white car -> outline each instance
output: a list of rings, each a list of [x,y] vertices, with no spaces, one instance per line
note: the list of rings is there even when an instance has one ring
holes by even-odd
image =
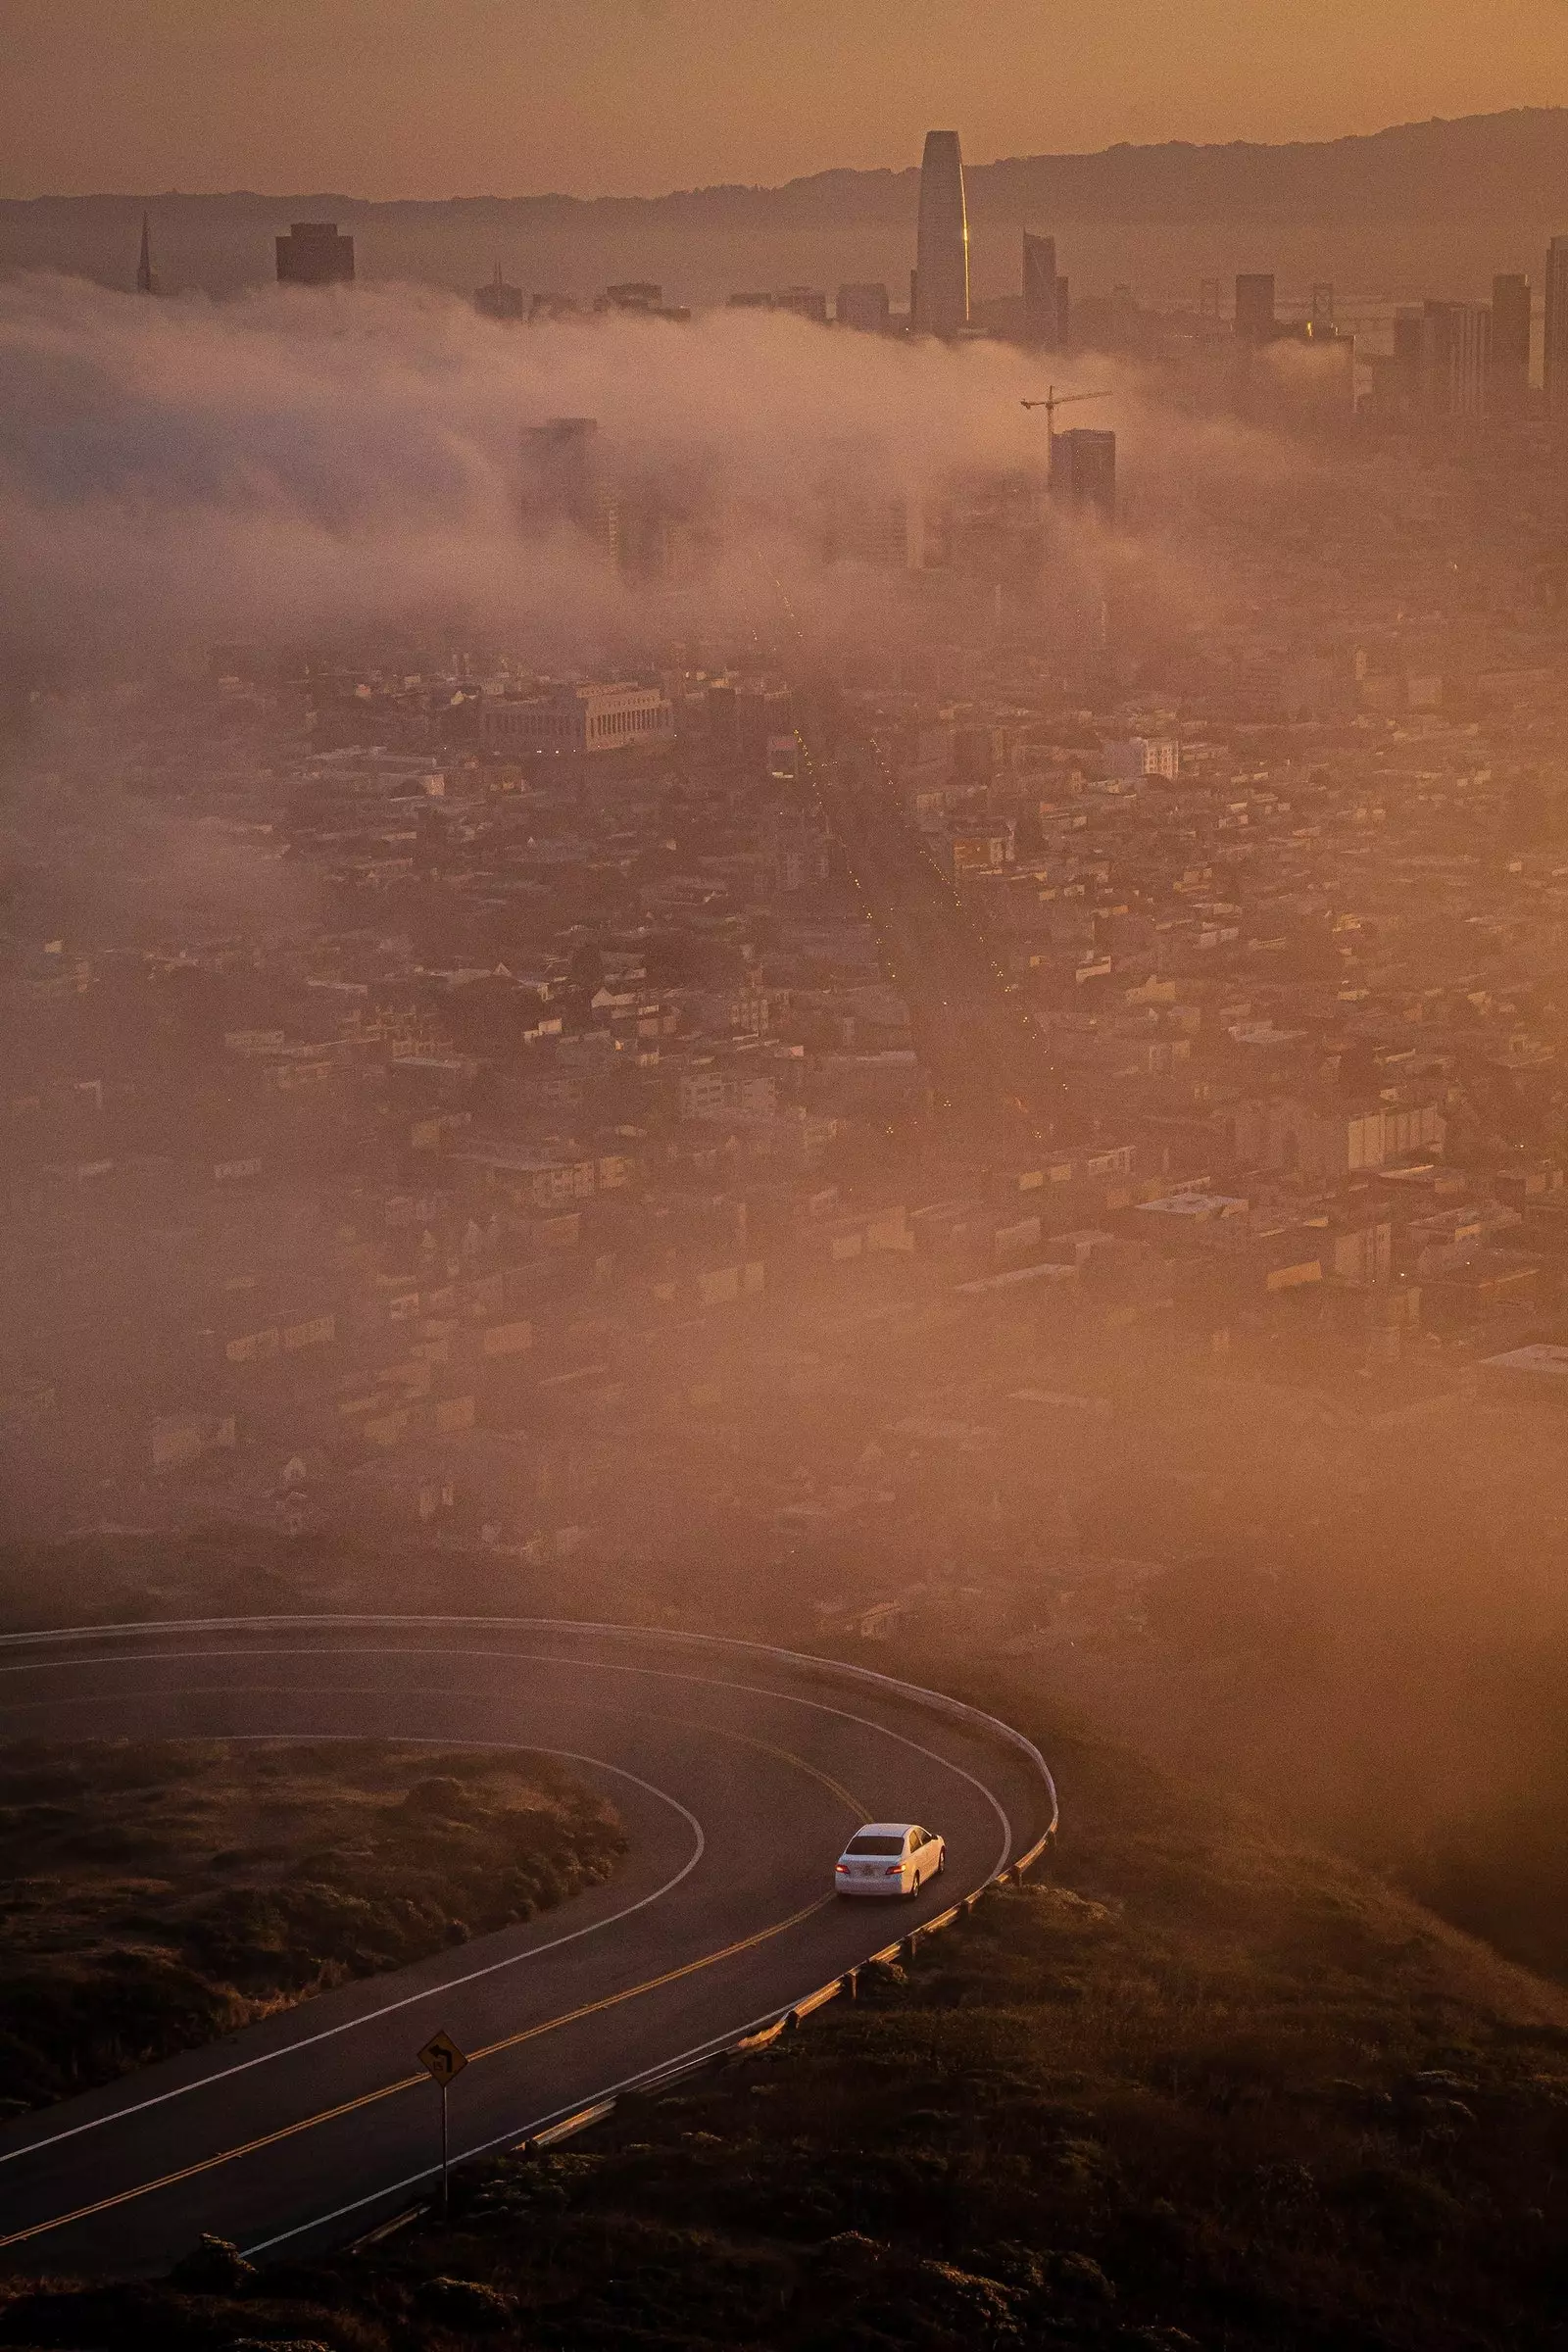
[[[835,1868],[835,1887],[838,1894],[854,1896],[914,1896],[926,1883],[945,1869],[945,1843],[941,1837],[922,1827],[902,1823],[875,1822],[864,1824],[848,1842]]]

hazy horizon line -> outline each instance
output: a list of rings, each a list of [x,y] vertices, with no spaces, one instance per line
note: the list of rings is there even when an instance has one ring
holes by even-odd
[[[774,182],[721,180],[644,192],[580,195],[554,189],[459,195],[361,196],[344,190],[288,188],[38,189],[26,194],[0,189],[0,205],[149,203],[164,201],[253,201],[259,203],[324,203],[368,209],[442,205],[456,209],[517,204],[557,205],[569,208],[635,207],[727,195],[771,196],[836,179],[854,180],[918,178],[920,164],[916,161],[902,165],[831,166]],[[1051,149],[964,160],[965,174],[1035,164],[1092,161],[1114,155],[1143,155],[1174,151],[1198,154],[1250,150],[1273,154],[1367,145],[1409,131],[1505,122],[1510,119],[1568,115],[1568,104],[1539,104],[1499,108],[1474,114],[1408,118],[1369,131],[1349,131],[1316,139],[1118,140],[1098,148]]]

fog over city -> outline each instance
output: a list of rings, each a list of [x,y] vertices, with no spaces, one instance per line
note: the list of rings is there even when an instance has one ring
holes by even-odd
[[[1372,0],[1311,104],[1283,79],[1212,148],[1191,57],[1142,55],[1125,125],[1083,27],[1061,45],[1061,114],[1107,143],[1080,156],[1013,104],[1037,26],[1009,6],[1010,63],[941,4],[924,13],[842,171],[819,151],[899,36],[789,0],[771,50],[696,0],[623,12],[593,74],[532,0],[504,33],[451,0],[429,124],[475,93],[466,191],[495,165],[497,95],[532,57],[540,157],[581,156],[447,203],[424,182],[412,59],[329,1],[293,46],[126,0],[150,46],[78,53],[75,0],[19,45],[24,87],[75,86],[122,192],[92,193],[83,140],[32,124],[0,206],[0,2343],[454,2352],[499,2340],[559,2352],[937,2352],[1066,2342],[1093,2352],[1548,2352],[1561,2334],[1568,2092],[1568,52],[1524,0],[1499,12],[1481,113],[1444,122],[1479,13],[1445,0],[1423,63]],[[692,74],[686,193],[653,194],[680,112],[617,131],[630,91]],[[710,183],[748,122],[797,158],[775,188]],[[1258,24],[1225,71],[1302,74],[1318,47]],[[322,24],[365,72],[351,138]]]
[[[671,323],[635,309],[505,328],[447,295],[416,286],[357,289],[350,299],[283,287],[216,304],[198,295],[150,302],[41,274],[0,288],[0,327],[11,430],[0,458],[10,567],[6,642],[8,905],[15,954],[71,959],[95,935],[105,950],[213,965],[189,972],[179,1021],[135,1044],[134,994],[104,1003],[90,985],[67,1015],[80,1064],[69,1084],[97,1089],[108,1049],[125,1078],[144,1049],[156,1055],[154,1095],[176,1123],[182,1096],[209,1102],[235,1038],[296,1035],[302,986],[444,1001],[417,1017],[426,1058],[392,1059],[386,1082],[463,1144],[480,1127],[541,1153],[593,1158],[584,1118],[643,1142],[668,1046],[630,1077],[546,1078],[607,1024],[582,988],[590,971],[643,1031],[694,1028],[698,1066],[710,1066],[718,997],[661,1012],[656,971],[694,985],[743,984],[749,1056],[779,1073],[748,1084],[759,1102],[806,1101],[822,1113],[822,1145],[794,1140],[811,1165],[842,1166],[834,1214],[897,1189],[902,1217],[975,1179],[972,1155],[1048,1158],[1054,1148],[1067,1168],[1072,1216],[1092,1222],[1073,1153],[1121,1144],[1124,1114],[1092,1072],[1106,1055],[1143,1055],[1151,1072],[1174,1050],[1131,1042],[1135,1029],[1188,1040],[1215,1014],[1158,1008],[1183,987],[1157,979],[1167,950],[1135,902],[1131,912],[1121,852],[1128,809],[1083,782],[1104,768],[1120,728],[1168,729],[1186,704],[1182,765],[1200,777],[1197,808],[1223,790],[1225,645],[1259,624],[1276,668],[1240,688],[1261,764],[1235,810],[1260,796],[1287,848],[1304,837],[1289,813],[1303,794],[1314,807],[1353,737],[1334,601],[1297,622],[1271,619],[1258,592],[1281,593],[1296,551],[1357,562],[1370,527],[1420,551],[1432,457],[1386,435],[1373,450],[1328,428],[1312,402],[1323,347],[1283,337],[1259,353],[1244,402],[1173,386],[1146,328],[1069,358],[991,338],[962,343],[828,331],[776,309],[733,308]],[[924,919],[861,899],[872,919],[860,987],[874,981],[909,1004],[841,1014],[771,940],[790,893],[764,917],[745,914],[726,857],[760,842],[764,874],[825,820],[864,822],[866,792],[908,763],[920,836],[971,902],[1015,1000],[1033,1025],[1038,1075],[975,1076],[994,1062],[985,1019],[966,1042],[956,988],[974,985],[944,963],[923,975]],[[677,705],[675,763],[582,781],[500,765],[480,730],[538,678],[662,676]],[[20,1291],[40,1319],[12,1340],[24,1396],[49,1360],[75,1361],[101,1434],[122,1429],[133,1456],[162,1401],[175,1409],[185,1376],[161,1400],[130,1368],[114,1373],[100,1341],[52,1334],[37,1262],[24,1254]],[[320,1112],[299,1105],[271,1136],[262,1102],[229,1101],[209,1157],[284,1183],[291,1214],[327,1244]],[[1048,417],[1026,409],[1056,377],[1103,404],[1119,460],[1118,522],[1048,498]],[[1520,547],[1494,523],[1444,558],[1430,611],[1396,582],[1375,625],[1394,646],[1415,618],[1427,643],[1501,577],[1533,596],[1529,571],[1551,525],[1544,512]],[[1148,1174],[1122,1191],[1219,1184],[1200,1135],[1224,1133],[1209,1078],[1146,1077],[1138,1096],[1159,1138],[1131,1156]],[[752,1583],[752,1607],[794,1613],[852,1605],[839,1584],[882,1605],[866,1533],[809,1568],[783,1562]],[[1054,1443],[1029,1475],[1047,1478],[1055,1536],[1032,1531],[1030,1557],[1084,1550],[1078,1517],[1112,1500],[1074,1456],[1098,1442]],[[1218,1016],[1227,1054],[1300,1061],[1291,1005],[1306,1002],[1271,983]],[[59,1488],[64,1457],[24,1434],[10,1489],[20,1532],[70,1524],[86,1492]],[[212,1508],[214,1471],[228,1462],[263,1482],[243,1515],[276,1516],[268,1485],[291,1456],[275,1400],[267,1407],[284,1450],[269,1468],[243,1436],[197,1452],[199,1520]],[[994,1489],[952,1465],[925,1465],[954,1532],[936,1540],[946,1575],[962,1574],[960,1524]],[[513,1524],[524,1549],[541,1542],[533,1486],[554,1474],[486,1472],[480,1489],[500,1479],[489,1544]],[[591,419],[584,485],[540,481],[540,430],[556,419]],[[1153,1395],[1178,1370],[1137,1318],[1123,1331],[1114,1377]],[[597,1453],[586,1477],[628,1530],[643,1517],[630,1460]],[[87,1184],[72,1215],[132,1265],[149,1247]],[[200,1291],[231,1296],[223,1219],[181,1244]],[[696,1557],[715,1539],[703,1535],[712,1474],[696,1455],[677,1472],[691,1519],[675,1547]],[[1291,914],[1295,935],[1265,950],[1318,989],[1322,915]],[[792,1469],[808,1495],[883,1450],[873,1425],[845,1458],[812,1461],[811,1443]],[[1122,1511],[1114,1549],[1171,1560],[1193,1547]],[[1257,1439],[1266,1486],[1319,1462],[1293,1435]],[[1023,1266],[1062,1255],[1038,1214],[994,1248],[1005,1267],[1021,1250]],[[177,1490],[137,1477],[106,1515],[137,1523],[150,1502],[158,1517]],[[311,1524],[353,1526],[354,1485],[332,1499],[331,1482],[308,1481]],[[327,783],[364,742],[369,825]],[[1248,1512],[1228,1488],[1218,1494],[1211,1535],[1247,1546]],[[480,844],[516,837],[517,882],[486,883]],[[777,1433],[739,1395],[736,1442],[766,1453]],[[269,1011],[266,984],[219,975],[279,958],[291,976]],[[355,945],[361,920],[347,890],[409,941]],[[1328,1067],[1374,1071],[1367,1046],[1331,1034]],[[941,1356],[917,1346],[895,1384],[941,1381]],[[529,1444],[579,1459],[553,1406]],[[438,1195],[470,1255],[479,1204]],[[848,832],[853,893],[869,882],[870,834]],[[1443,1441],[1450,1480],[1470,1458],[1471,1436],[1456,1430]],[[1152,1010],[1106,1019],[1142,972]],[[655,869],[712,874],[685,903]],[[941,546],[912,553],[920,517],[941,510]],[[547,1289],[570,1294],[571,1256],[539,1267]],[[856,1033],[892,1055],[878,1075],[855,1057]],[[514,1375],[501,1419],[521,1432],[526,1411]],[[582,820],[591,808],[612,862],[596,863]],[[720,1141],[743,1194],[736,1150],[776,1152],[777,1143]],[[1051,848],[1088,826],[1090,840],[1059,865]],[[989,691],[1004,737],[974,731]],[[1534,1110],[1518,1134],[1538,1149],[1550,1120]],[[1472,761],[1475,719],[1445,737]],[[961,860],[1000,856],[1000,870],[967,879]],[[1300,744],[1280,723],[1280,699],[1295,697]],[[808,1284],[798,1308],[808,1331],[822,1312]],[[1412,1787],[1429,1769],[1424,1734],[1411,1752]],[[1353,988],[1332,1013],[1331,1031],[1353,1021]],[[420,1250],[442,1254],[439,1224],[420,1231]],[[781,761],[756,727],[798,746]],[[1224,943],[1224,886],[1207,920]],[[760,1348],[745,1386],[771,1381]],[[592,1539],[612,1570],[617,1538]]]
[[[1043,472],[1046,425],[1019,402],[1046,389],[1052,367],[1003,342],[963,348],[818,336],[805,320],[755,310],[710,312],[678,330],[631,316],[568,323],[508,338],[457,300],[412,286],[361,291],[350,310],[285,291],[214,304],[194,295],[153,307],[41,274],[0,285],[0,354],[9,429],[0,456],[0,501],[10,549],[4,627],[11,680],[84,677],[142,660],[179,658],[225,634],[283,644],[372,627],[474,627],[564,663],[584,629],[625,642],[648,624],[648,596],[600,564],[569,527],[518,547],[519,431],[556,416],[594,416],[622,485],[651,480],[704,526],[703,563],[681,586],[698,617],[719,616],[760,564],[827,588],[836,630],[886,626],[860,581],[838,598],[822,579],[822,500],[852,474],[858,491],[923,497],[966,467]],[[1133,534],[1162,540],[1160,562],[1182,569],[1178,521],[1193,497],[1285,496],[1312,470],[1312,456],[1261,427],[1152,410],[1137,370],[1107,355],[1096,359],[1096,383],[1118,393],[1117,427],[1141,484]]]

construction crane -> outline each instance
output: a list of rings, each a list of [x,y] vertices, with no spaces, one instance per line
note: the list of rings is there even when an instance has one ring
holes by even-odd
[[[1048,429],[1054,438],[1054,415],[1057,407],[1071,403],[1112,397],[1110,390],[1057,392],[1054,384],[1048,387],[1048,394],[1042,397],[1022,399],[1020,405],[1026,410],[1046,409],[1048,418]]]
[[[1021,400],[1021,406],[1028,411],[1044,408],[1047,414],[1048,425],[1048,478],[1054,480],[1055,411],[1059,406],[1071,403],[1111,397],[1109,390],[1056,392],[1055,385],[1050,384],[1046,396]]]

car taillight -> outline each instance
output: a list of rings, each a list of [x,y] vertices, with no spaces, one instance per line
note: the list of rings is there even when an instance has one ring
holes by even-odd
[[[903,1864],[902,1861],[887,1866],[884,1875],[902,1875]]]
[[[841,1860],[836,1865],[836,1871],[840,1873],[848,1874],[850,1866],[845,1862]]]

